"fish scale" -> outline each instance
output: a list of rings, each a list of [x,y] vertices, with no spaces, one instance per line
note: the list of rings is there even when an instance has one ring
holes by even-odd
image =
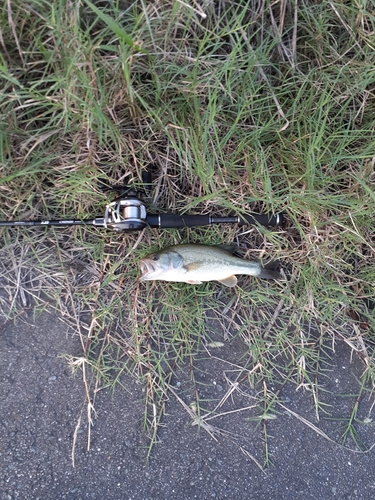
[[[282,276],[269,266],[263,267],[260,261],[245,260],[234,256],[228,249],[217,246],[186,244],[168,247],[145,257],[140,262],[142,274],[140,281],[161,280],[197,284],[210,281],[218,281],[229,287],[235,286],[237,282],[236,275],[249,275],[264,279],[278,279]]]

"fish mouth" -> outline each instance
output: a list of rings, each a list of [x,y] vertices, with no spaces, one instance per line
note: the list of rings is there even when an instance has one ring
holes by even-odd
[[[143,281],[150,279],[150,275],[156,272],[157,269],[156,262],[150,259],[142,259],[140,262],[141,276],[138,280]]]

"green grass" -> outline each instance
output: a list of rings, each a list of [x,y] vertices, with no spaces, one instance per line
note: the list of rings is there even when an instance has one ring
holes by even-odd
[[[192,364],[201,347],[215,337],[242,337],[244,344],[241,362],[249,371],[249,385],[263,384],[265,392],[258,400],[262,416],[275,406],[269,386],[290,380],[311,389],[316,416],[329,412],[319,400],[324,378],[321,362],[327,339],[344,339],[366,359],[366,382],[375,382],[373,298],[375,281],[373,216],[375,212],[374,138],[374,23],[372,2],[306,2],[264,3],[256,9],[250,1],[202,3],[203,17],[197,3],[170,1],[140,2],[94,2],[12,0],[1,8],[0,219],[35,218],[91,218],[101,215],[112,196],[99,190],[100,179],[139,186],[142,169],[152,170],[155,190],[146,201],[151,210],[222,215],[252,211],[284,211],[286,224],[280,229],[219,227],[156,231],[149,229],[140,234],[119,234],[82,227],[59,229],[1,229],[1,277],[9,296],[0,302],[3,316],[9,319],[22,317],[22,308],[32,306],[35,313],[54,306],[81,335],[82,353],[102,386],[115,387],[125,370],[144,380],[147,387],[145,425],[155,443],[170,380],[178,364]],[[195,287],[172,283],[138,284],[138,260],[152,249],[178,242],[227,243],[234,241],[244,249],[248,258],[265,256],[282,262],[288,280],[281,283],[266,283],[243,277],[235,289],[227,290],[213,282]],[[155,404],[158,410],[156,421],[149,410]]]

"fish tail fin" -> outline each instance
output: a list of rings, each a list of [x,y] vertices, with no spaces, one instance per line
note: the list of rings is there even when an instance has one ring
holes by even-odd
[[[256,276],[263,279],[271,279],[275,280],[283,278],[282,277],[281,273],[279,272],[280,264],[278,261],[273,261],[275,262],[270,262],[262,267],[260,273]]]

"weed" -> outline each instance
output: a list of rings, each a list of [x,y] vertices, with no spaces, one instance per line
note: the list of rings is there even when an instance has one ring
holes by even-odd
[[[38,218],[92,218],[102,214],[111,197],[98,188],[101,181],[139,185],[143,168],[154,173],[154,190],[147,202],[152,210],[221,215],[249,212],[285,212],[285,226],[277,229],[229,226],[162,231],[148,229],[138,234],[119,234],[88,227],[13,229],[1,229],[1,313],[6,319],[23,318],[22,310],[32,308],[34,315],[53,306],[80,335],[83,356],[98,382],[87,389],[118,384],[125,369],[146,384],[145,423],[154,444],[176,367],[188,361],[193,378],[195,358],[208,341],[241,338],[244,344],[240,366],[249,371],[248,387],[262,386],[262,395],[258,400],[265,437],[267,419],[274,415],[278,396],[270,398],[271,386],[288,380],[312,392],[316,417],[326,410],[320,402],[323,339],[347,342],[366,362],[366,382],[372,384],[375,378],[373,297],[375,281],[373,216],[375,209],[373,108],[375,84],[372,6],[370,2],[335,4],[331,2],[206,2],[202,4],[167,0],[132,3],[124,1],[102,3],[34,0],[9,0],[0,8],[1,27],[0,209],[1,219]],[[214,244],[235,242],[245,251],[245,258],[270,258],[281,261],[287,280],[277,283],[265,283],[243,276],[235,289],[227,290],[213,283],[197,285],[138,283],[138,260],[153,248],[184,242]],[[195,418],[204,419],[197,388]],[[352,412],[347,429],[352,429],[357,409]]]

